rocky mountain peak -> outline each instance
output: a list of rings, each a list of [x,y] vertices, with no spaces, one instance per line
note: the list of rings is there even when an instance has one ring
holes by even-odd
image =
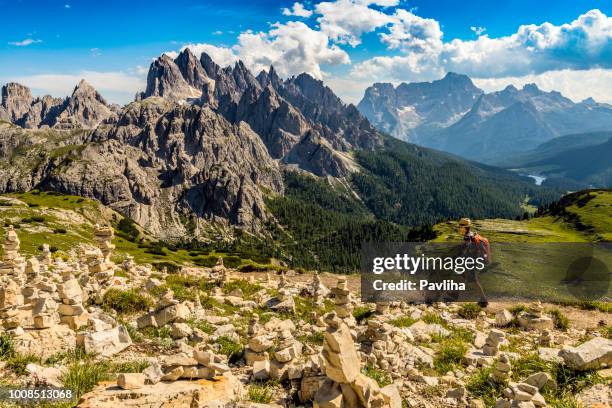
[[[2,106],[8,115],[9,121],[16,122],[27,113],[32,103],[32,95],[30,89],[27,87],[18,83],[9,83],[2,87]]]
[[[160,96],[171,100],[180,101],[187,101],[201,98],[202,92],[189,84],[183,76],[181,70],[174,60],[166,54],[163,54],[151,64],[147,78],[147,87],[143,95],[144,99],[151,96]],[[183,55],[181,61],[185,70],[189,72],[189,53]]]
[[[203,52],[200,57],[200,62],[207,75],[211,78],[216,79],[218,73],[220,69],[220,66],[213,61],[213,60],[207,53]]]
[[[80,127],[93,128],[104,121],[116,117],[116,115],[106,101],[91,84],[82,79],[75,88],[71,96],[66,99],[63,105],[63,108],[56,118],[54,126],[60,128],[71,128]]]
[[[189,85],[197,89],[202,89],[209,84],[210,80],[201,63],[189,48],[185,48],[174,61],[178,67],[183,77]]]
[[[278,89],[283,85],[283,82],[272,65],[271,65],[268,71],[262,70],[256,78],[259,83],[260,83],[262,87],[267,87],[265,86],[271,85],[273,88]]]

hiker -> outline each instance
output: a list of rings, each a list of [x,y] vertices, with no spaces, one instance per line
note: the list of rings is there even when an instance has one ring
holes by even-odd
[[[468,218],[462,218],[459,222],[459,233],[463,235],[462,256],[467,257],[476,258],[480,257],[484,258],[485,265],[488,265],[491,261],[491,252],[488,240],[477,233],[471,231],[471,220]],[[473,269],[466,272],[466,279],[473,281],[479,292],[480,297],[478,304],[482,307],[486,307],[488,304],[483,288],[479,280],[479,271]]]

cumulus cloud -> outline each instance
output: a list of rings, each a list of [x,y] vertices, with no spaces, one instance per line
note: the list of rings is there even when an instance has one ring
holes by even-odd
[[[41,43],[42,41],[43,40],[28,38],[21,41],[9,42],[7,43],[10,45],[15,45],[13,46],[23,47],[28,46],[32,44]]]
[[[305,8],[304,5],[298,2],[295,2],[292,7],[291,9],[287,8],[283,8],[282,10],[282,14],[286,16],[293,16],[306,18],[310,17],[313,13],[313,11]]]
[[[146,86],[146,82],[144,77],[126,73],[119,71],[113,72],[85,71],[81,71],[73,74],[43,74],[5,78],[0,83],[11,82],[17,82],[30,87],[35,94],[40,95],[49,94],[56,97],[64,97],[71,94],[75,87],[82,78],[91,84],[109,101],[120,103],[126,103],[134,100],[135,94]]]
[[[386,44],[391,49],[401,49],[406,52],[428,53],[437,52],[442,48],[442,38],[443,34],[437,21],[433,19],[419,17],[409,11],[402,9],[398,9],[393,16],[393,20],[388,33],[382,33],[380,36],[382,42]]]
[[[231,48],[214,46],[214,45],[202,43],[196,44],[187,44],[182,47],[181,51],[188,47],[193,53],[193,54],[199,57],[203,53],[208,54],[218,65],[223,66],[233,65],[238,59],[238,57]],[[177,58],[175,57],[179,55],[176,52],[172,58]],[[170,53],[165,53],[168,54],[170,57]]]
[[[474,83],[479,87],[488,92],[497,91],[502,89],[511,84],[518,88],[530,83],[534,83],[541,89],[548,91],[558,91],[576,102],[592,97],[599,102],[612,103],[612,95],[610,91],[612,88],[612,70],[601,69],[581,70],[569,70],[560,70],[548,71],[541,74],[516,77],[484,78],[473,78]]]
[[[189,48],[197,56],[206,51],[216,63],[223,66],[230,65],[239,59],[243,61],[248,67],[256,73],[273,65],[280,75],[285,76],[295,75],[306,72],[319,79],[323,78],[323,72],[320,65],[334,65],[351,63],[348,54],[336,45],[330,43],[328,36],[324,33],[313,29],[302,22],[292,21],[285,23],[273,23],[269,31],[263,32],[245,31],[239,35],[237,44],[232,47],[220,47],[209,44],[186,44],[180,49]],[[174,51],[164,53],[174,58],[179,55]]]
[[[445,38],[440,22],[434,19],[418,16],[415,9],[402,9],[399,0],[329,0],[316,4],[311,11],[300,2],[294,3],[291,8],[283,9],[283,14],[298,17],[315,17],[306,21],[292,21],[271,24],[268,31],[243,31],[237,38],[236,44],[230,47],[207,44],[185,44],[197,55],[205,51],[221,65],[228,65],[240,59],[255,72],[273,65],[283,77],[306,72],[318,78],[324,78],[343,95],[354,101],[355,89],[361,89],[374,82],[428,81],[440,78],[450,71],[467,74],[490,87],[503,82],[510,83],[521,78],[538,78],[538,84],[548,81],[569,81],[584,71],[583,78],[599,70],[612,69],[612,19],[598,10],[591,10],[564,24],[556,25],[545,22],[520,26],[513,34],[492,38],[482,26],[471,26],[476,38],[469,40]],[[325,67],[351,63],[347,50],[361,44],[363,35],[374,32],[388,51],[352,65],[347,79],[325,73]],[[571,95],[582,94],[575,89],[564,86]],[[175,57],[177,51],[169,51],[168,55]],[[553,71],[566,73],[544,75]]]
[[[390,47],[402,49],[404,53],[389,57],[375,57],[356,66],[354,72],[362,75],[381,75],[399,80],[413,80],[420,77],[425,70],[431,72],[431,77],[438,77],[440,72],[452,71],[464,73],[475,77],[490,78],[509,76],[521,76],[562,69],[579,70],[594,68],[612,68],[612,19],[598,10],[591,10],[571,22],[557,26],[546,22],[539,25],[532,24],[520,26],[515,34],[496,38],[492,38],[485,34],[474,40],[467,41],[456,39],[445,43],[441,41],[441,32],[435,29],[435,23],[425,24],[417,20],[422,26],[414,34],[410,31],[419,26],[411,22],[402,26],[394,23],[389,34],[382,34],[381,37]],[[401,45],[405,41],[408,47]]]
[[[393,17],[381,11],[369,7],[370,4],[383,5],[387,4],[390,5],[394,2],[377,2],[353,0],[337,0],[332,2],[322,2],[316,5],[315,12],[321,16],[317,18],[321,31],[334,41],[341,44],[348,44],[353,47],[360,44],[362,35],[373,31],[394,21]]]
[[[471,25],[470,30],[473,32],[478,36],[479,36],[483,35],[486,31],[486,27],[472,26]]]

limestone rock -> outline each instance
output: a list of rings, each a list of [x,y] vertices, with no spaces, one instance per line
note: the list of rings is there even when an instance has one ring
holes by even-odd
[[[161,382],[136,389],[126,390],[116,387],[114,382],[103,382],[97,385],[94,390],[82,396],[78,404],[79,408],[115,408],[119,406],[129,408],[156,407],[164,406],[176,408],[211,407],[218,407],[240,398],[244,391],[242,386],[235,376],[228,375],[209,380],[202,379],[197,381],[177,381],[170,383]]]
[[[612,340],[600,337],[596,337],[574,348],[567,348],[562,350],[559,355],[565,362],[569,366],[575,369],[580,370],[597,369],[603,367],[608,367],[612,365]]]
[[[77,344],[83,346],[87,353],[97,354],[108,357],[113,355],[123,350],[133,344],[127,330],[124,326],[118,326],[112,329],[98,332],[91,332],[79,333],[77,337]]]
[[[145,383],[145,375],[141,373],[122,373],[117,375],[117,386],[125,390],[131,390],[138,389],[143,387]]]

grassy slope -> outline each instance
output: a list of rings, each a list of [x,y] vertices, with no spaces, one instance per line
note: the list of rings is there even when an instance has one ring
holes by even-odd
[[[35,192],[17,193],[0,195],[0,233],[4,236],[4,227],[10,224],[15,226],[21,241],[21,253],[28,255],[39,254],[39,246],[46,243],[62,252],[67,252],[75,247],[80,243],[93,244],[93,226],[97,223],[115,223],[123,217],[96,201],[75,196],[50,194],[43,192],[39,193]],[[141,248],[136,244],[116,235],[113,242],[116,246],[115,255],[116,261],[123,259],[128,253],[134,256],[139,263],[152,263],[162,261],[170,261],[180,263],[189,263],[190,257],[186,250],[179,250],[172,252],[165,250],[166,256],[158,255],[145,252],[147,248]],[[44,217],[43,221],[32,220],[32,217]],[[66,233],[61,232],[62,228]]]
[[[576,300],[560,282],[566,275],[560,276],[558,271],[566,271],[568,259],[572,259],[572,252],[577,247],[570,245],[538,245],[544,243],[570,243],[610,241],[612,237],[612,190],[594,190],[592,191],[575,193],[564,198],[560,206],[529,220],[517,221],[501,219],[479,220],[474,221],[474,229],[490,240],[493,251],[493,259],[497,264],[482,276],[482,281],[486,288],[503,287],[505,293],[513,293],[518,296],[530,296],[542,298],[549,294],[557,300],[559,296],[568,301]],[[439,235],[434,242],[458,242],[460,238],[456,230],[456,222],[448,222],[436,225],[434,229]],[[596,256],[610,264],[611,260],[609,252],[597,252]]]

